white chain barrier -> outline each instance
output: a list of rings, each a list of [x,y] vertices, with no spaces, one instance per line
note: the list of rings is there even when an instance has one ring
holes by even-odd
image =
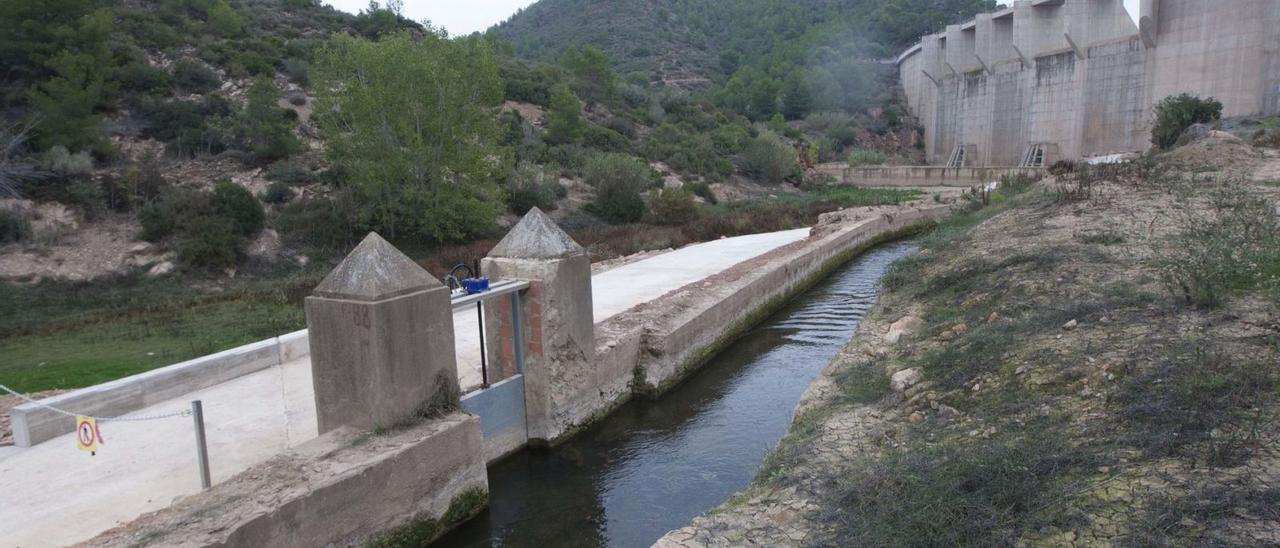
[[[160,420],[178,417],[185,417],[193,415],[190,409],[154,415],[131,417],[96,417],[72,412],[48,405],[26,395],[18,392],[0,383],[0,389],[27,402],[69,417],[87,416],[98,422],[134,422]]]

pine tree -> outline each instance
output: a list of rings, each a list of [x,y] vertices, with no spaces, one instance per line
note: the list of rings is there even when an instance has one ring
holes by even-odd
[[[570,89],[565,84],[558,84],[552,88],[549,107],[546,118],[546,140],[554,144],[581,143],[586,130],[587,124],[582,115],[582,104]]]

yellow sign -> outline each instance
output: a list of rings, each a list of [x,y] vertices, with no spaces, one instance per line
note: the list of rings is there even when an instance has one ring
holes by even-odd
[[[77,447],[81,450],[90,452],[92,456],[96,454],[98,444],[102,442],[102,438],[95,419],[87,416],[76,416],[76,437]]]

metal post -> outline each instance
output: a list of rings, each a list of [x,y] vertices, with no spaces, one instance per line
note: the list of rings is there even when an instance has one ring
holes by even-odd
[[[477,302],[477,312],[479,333],[482,382],[482,388],[489,388],[487,372],[487,366],[485,342],[485,336],[483,312],[483,298]]]
[[[522,374],[524,370],[524,358],[525,348],[524,335],[522,325],[522,306],[521,302],[520,291],[516,290],[511,293],[513,344],[514,355],[516,370],[516,374]]]
[[[203,415],[202,404],[200,400],[191,401],[191,408],[194,424],[197,449],[197,456],[201,479],[202,488],[207,489],[211,487],[211,480]]]

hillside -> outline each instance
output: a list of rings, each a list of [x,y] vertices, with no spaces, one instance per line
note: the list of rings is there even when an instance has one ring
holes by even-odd
[[[495,36],[511,43],[520,57],[550,63],[557,62],[568,48],[590,45],[605,51],[619,72],[634,82],[663,82],[683,88],[703,88],[714,82],[723,82],[746,66],[768,69],[785,65],[806,66],[822,56],[835,54],[876,59],[887,57],[924,34],[993,7],[995,2],[988,0],[801,0],[794,1],[748,0],[729,2],[713,0],[540,0],[489,31]]]

